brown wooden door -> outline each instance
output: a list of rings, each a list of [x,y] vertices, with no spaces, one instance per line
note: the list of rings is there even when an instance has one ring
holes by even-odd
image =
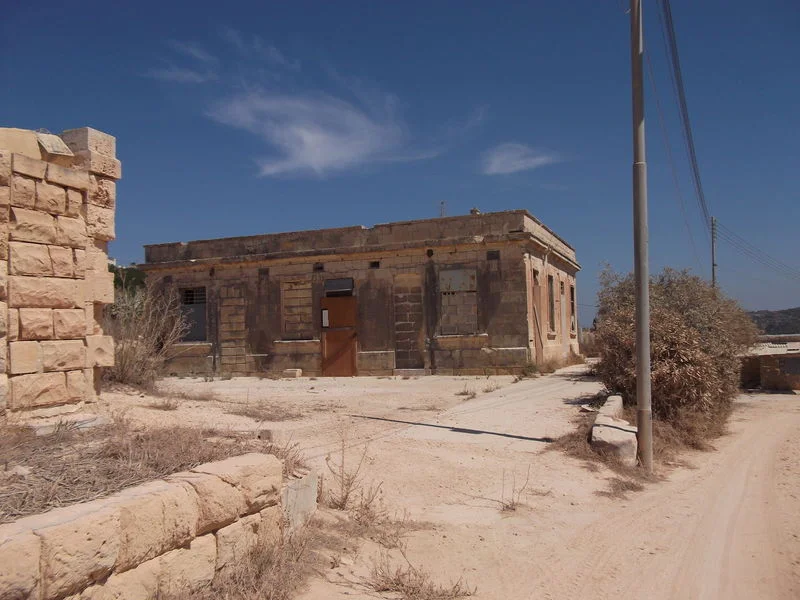
[[[322,376],[356,376],[357,335],[356,330],[356,318],[357,312],[356,297],[352,296],[343,297],[326,297],[321,299],[322,323]]]

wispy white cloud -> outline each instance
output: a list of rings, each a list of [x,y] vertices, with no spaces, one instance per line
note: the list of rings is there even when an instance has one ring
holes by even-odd
[[[231,97],[221,102],[209,112],[209,116],[219,122],[259,135],[275,152],[276,156],[259,159],[260,174],[266,176],[311,173],[318,175],[339,171],[378,161],[418,160],[425,157],[406,152],[408,136],[405,126],[395,113],[390,99],[380,107],[365,107],[326,95],[284,95],[267,93],[262,91]]]
[[[557,154],[536,149],[520,143],[504,143],[490,149],[483,154],[481,164],[481,169],[483,173],[488,175],[509,174],[538,168],[561,161],[561,159]]]
[[[278,67],[292,71],[300,71],[301,65],[299,60],[291,60],[284,55],[280,50],[273,45],[267,43],[260,37],[256,35],[246,35],[239,31],[231,27],[224,27],[221,31],[222,37],[239,52],[242,57],[264,61],[273,66]]]
[[[170,40],[169,44],[174,50],[198,61],[209,64],[214,64],[218,63],[218,59],[197,44],[193,43]]]
[[[168,42],[174,56],[163,58],[165,67],[149,70],[146,76],[179,84],[201,84],[217,79],[219,84],[209,91],[218,94],[205,114],[216,122],[254,134],[264,142],[265,151],[261,157],[255,159],[261,176],[309,175],[320,176],[356,169],[370,164],[427,160],[443,154],[483,122],[487,109],[479,108],[462,121],[453,120],[443,123],[437,130],[414,135],[403,117],[399,98],[362,79],[340,75],[331,65],[322,65],[323,77],[312,86],[308,85],[309,73],[300,73],[301,62],[286,55],[259,37],[228,27],[219,30],[226,45],[218,52],[211,52],[199,44],[174,40]]]
[[[151,69],[144,74],[148,77],[174,83],[178,83],[199,84],[214,80],[218,77],[215,72],[209,70],[205,71],[201,71],[174,66],[173,64],[167,67]]]

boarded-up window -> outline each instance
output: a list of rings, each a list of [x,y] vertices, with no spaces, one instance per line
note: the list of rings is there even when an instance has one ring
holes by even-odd
[[[439,283],[441,299],[441,313],[439,331],[441,335],[460,335],[477,333],[478,329],[476,269],[452,269],[439,272]]]
[[[282,330],[284,339],[309,339],[313,336],[312,299],[312,289],[310,281],[291,281],[283,282],[281,287],[282,295]]]
[[[179,289],[180,298],[183,312],[189,325],[189,329],[183,337],[183,341],[206,341],[207,337],[207,331],[206,320],[207,318],[206,287],[196,287],[194,288],[183,288]]]
[[[570,285],[570,305],[571,309],[570,316],[571,317],[570,326],[572,332],[576,332],[576,304],[575,287]]]

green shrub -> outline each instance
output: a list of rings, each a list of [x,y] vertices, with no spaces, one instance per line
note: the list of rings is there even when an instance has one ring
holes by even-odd
[[[683,442],[692,446],[702,446],[705,438],[720,434],[729,413],[731,402],[738,392],[740,356],[755,340],[757,329],[739,305],[703,280],[684,271],[667,269],[651,279],[651,369],[653,418],[671,423],[684,437]],[[596,374],[610,391],[621,394],[626,405],[636,405],[635,350],[635,300],[633,275],[622,276],[607,270],[600,275],[599,307],[596,340],[601,355]]]

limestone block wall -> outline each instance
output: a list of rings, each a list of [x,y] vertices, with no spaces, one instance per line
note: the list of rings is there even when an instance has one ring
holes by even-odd
[[[796,355],[765,355],[760,357],[760,381],[762,389],[777,390],[800,390],[800,356]]]
[[[210,584],[216,576],[235,565],[261,540],[277,543],[280,538],[283,518],[279,502],[282,479],[282,464],[275,456],[253,453],[199,466],[189,471],[128,489],[108,498],[57,509],[0,526],[0,597],[5,599],[72,600],[148,600],[179,593],[190,594]]]
[[[103,305],[114,301],[113,274],[108,272],[107,243],[114,238],[114,214],[117,181],[121,175],[120,163],[115,157],[115,137],[87,127],[63,132],[60,136],[18,129],[0,129],[0,410],[50,415],[93,396],[101,367],[114,365],[113,339],[103,333],[101,319]]]

